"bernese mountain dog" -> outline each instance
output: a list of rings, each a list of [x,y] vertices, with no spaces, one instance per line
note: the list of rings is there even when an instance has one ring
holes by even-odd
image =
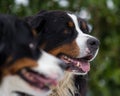
[[[52,11],[41,11],[35,15],[26,17],[25,19],[29,24],[32,28],[32,29],[36,30],[39,38],[39,44],[42,46],[38,46],[43,49],[49,53],[57,57],[58,57],[68,65],[70,66],[69,71],[66,71],[65,74],[64,79],[60,81],[57,87],[53,88],[52,94],[49,96],[85,96],[85,90],[86,82],[85,75],[89,72],[90,68],[90,61],[92,61],[96,56],[98,52],[99,48],[99,40],[96,38],[88,34],[89,32],[88,24],[87,24],[85,20],[84,20],[72,13],[68,12],[67,12],[56,10]]]
[[[10,15],[0,14],[0,96],[46,96],[49,92],[50,87],[52,86],[56,86],[57,82],[61,79],[64,74],[64,69],[68,68],[67,67],[65,63],[57,58],[45,52],[39,48],[38,49],[37,37],[32,33],[34,33],[26,22],[20,19],[15,16]]]

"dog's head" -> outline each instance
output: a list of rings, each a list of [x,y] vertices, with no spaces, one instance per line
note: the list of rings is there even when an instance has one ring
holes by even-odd
[[[55,85],[62,76],[63,74],[63,70],[64,70],[66,66],[65,65],[62,61],[51,55],[39,49],[37,43],[36,39],[37,39],[33,34],[32,30],[31,29],[28,25],[28,24],[14,16],[0,14],[0,82],[0,94],[6,94],[6,96],[11,96],[10,94],[15,93],[13,92],[20,93],[25,93],[36,96],[40,95],[41,96],[42,92],[44,93],[44,92],[48,91],[49,87]]]
[[[99,41],[95,37],[88,35],[89,31],[87,24],[84,20],[71,13],[60,11],[43,11],[41,12],[40,12],[36,15],[26,18],[27,21],[32,27],[34,29],[38,32],[39,39],[40,43],[39,41],[40,48],[42,48],[48,52],[58,57],[71,66],[71,71],[75,73],[76,74],[82,75],[86,74],[90,70],[90,66],[89,62],[93,60],[97,54],[99,45]]]

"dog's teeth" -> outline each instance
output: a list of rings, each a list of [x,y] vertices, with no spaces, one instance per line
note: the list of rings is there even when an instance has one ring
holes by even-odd
[[[79,66],[79,61],[77,64],[78,68]]]
[[[66,57],[63,58],[67,60],[68,60],[68,59],[67,55]]]
[[[80,65],[80,63],[78,61],[76,66],[79,67]]]
[[[67,56],[64,56],[65,59],[67,59]]]
[[[71,61],[70,57],[69,59],[68,57],[68,61]]]

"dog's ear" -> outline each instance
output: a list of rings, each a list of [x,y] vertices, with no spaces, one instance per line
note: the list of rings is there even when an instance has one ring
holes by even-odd
[[[25,21],[27,21],[27,22],[31,27],[33,29],[37,31],[38,34],[44,27],[45,22],[46,22],[44,18],[44,14],[47,12],[43,11],[45,12],[40,12],[36,15],[27,17],[25,17]]]
[[[26,16],[28,17],[24,17],[24,21],[26,21],[29,25],[30,22],[33,18],[33,16]]]
[[[42,10],[37,13],[38,14],[43,14],[49,12],[46,10]]]
[[[24,20],[28,22],[28,23],[31,22],[32,19],[39,15],[43,15],[45,13],[49,11],[46,10],[43,10],[39,11],[36,15],[24,17]]]
[[[34,28],[38,33],[43,29],[45,22],[43,15],[37,15],[39,16],[35,16],[31,21],[30,24],[33,30]]]

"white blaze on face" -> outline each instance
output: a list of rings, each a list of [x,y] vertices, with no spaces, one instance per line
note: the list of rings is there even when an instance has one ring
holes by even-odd
[[[77,18],[74,14],[69,14],[68,12],[69,17],[70,16],[74,23],[76,31],[78,32],[78,35],[76,39],[77,45],[79,46],[80,50],[80,55],[77,57],[83,57],[87,55],[88,51],[87,44],[87,40],[90,38],[96,38],[94,37],[89,35],[82,32],[83,31],[79,28],[79,24]]]
[[[62,61],[53,56],[49,54],[44,51],[42,51],[42,54],[39,60],[38,61],[38,66],[32,69],[43,74],[46,76],[50,77],[54,79],[58,79],[62,78],[62,77],[64,73],[63,74],[63,69],[61,69],[60,65],[62,62]]]

